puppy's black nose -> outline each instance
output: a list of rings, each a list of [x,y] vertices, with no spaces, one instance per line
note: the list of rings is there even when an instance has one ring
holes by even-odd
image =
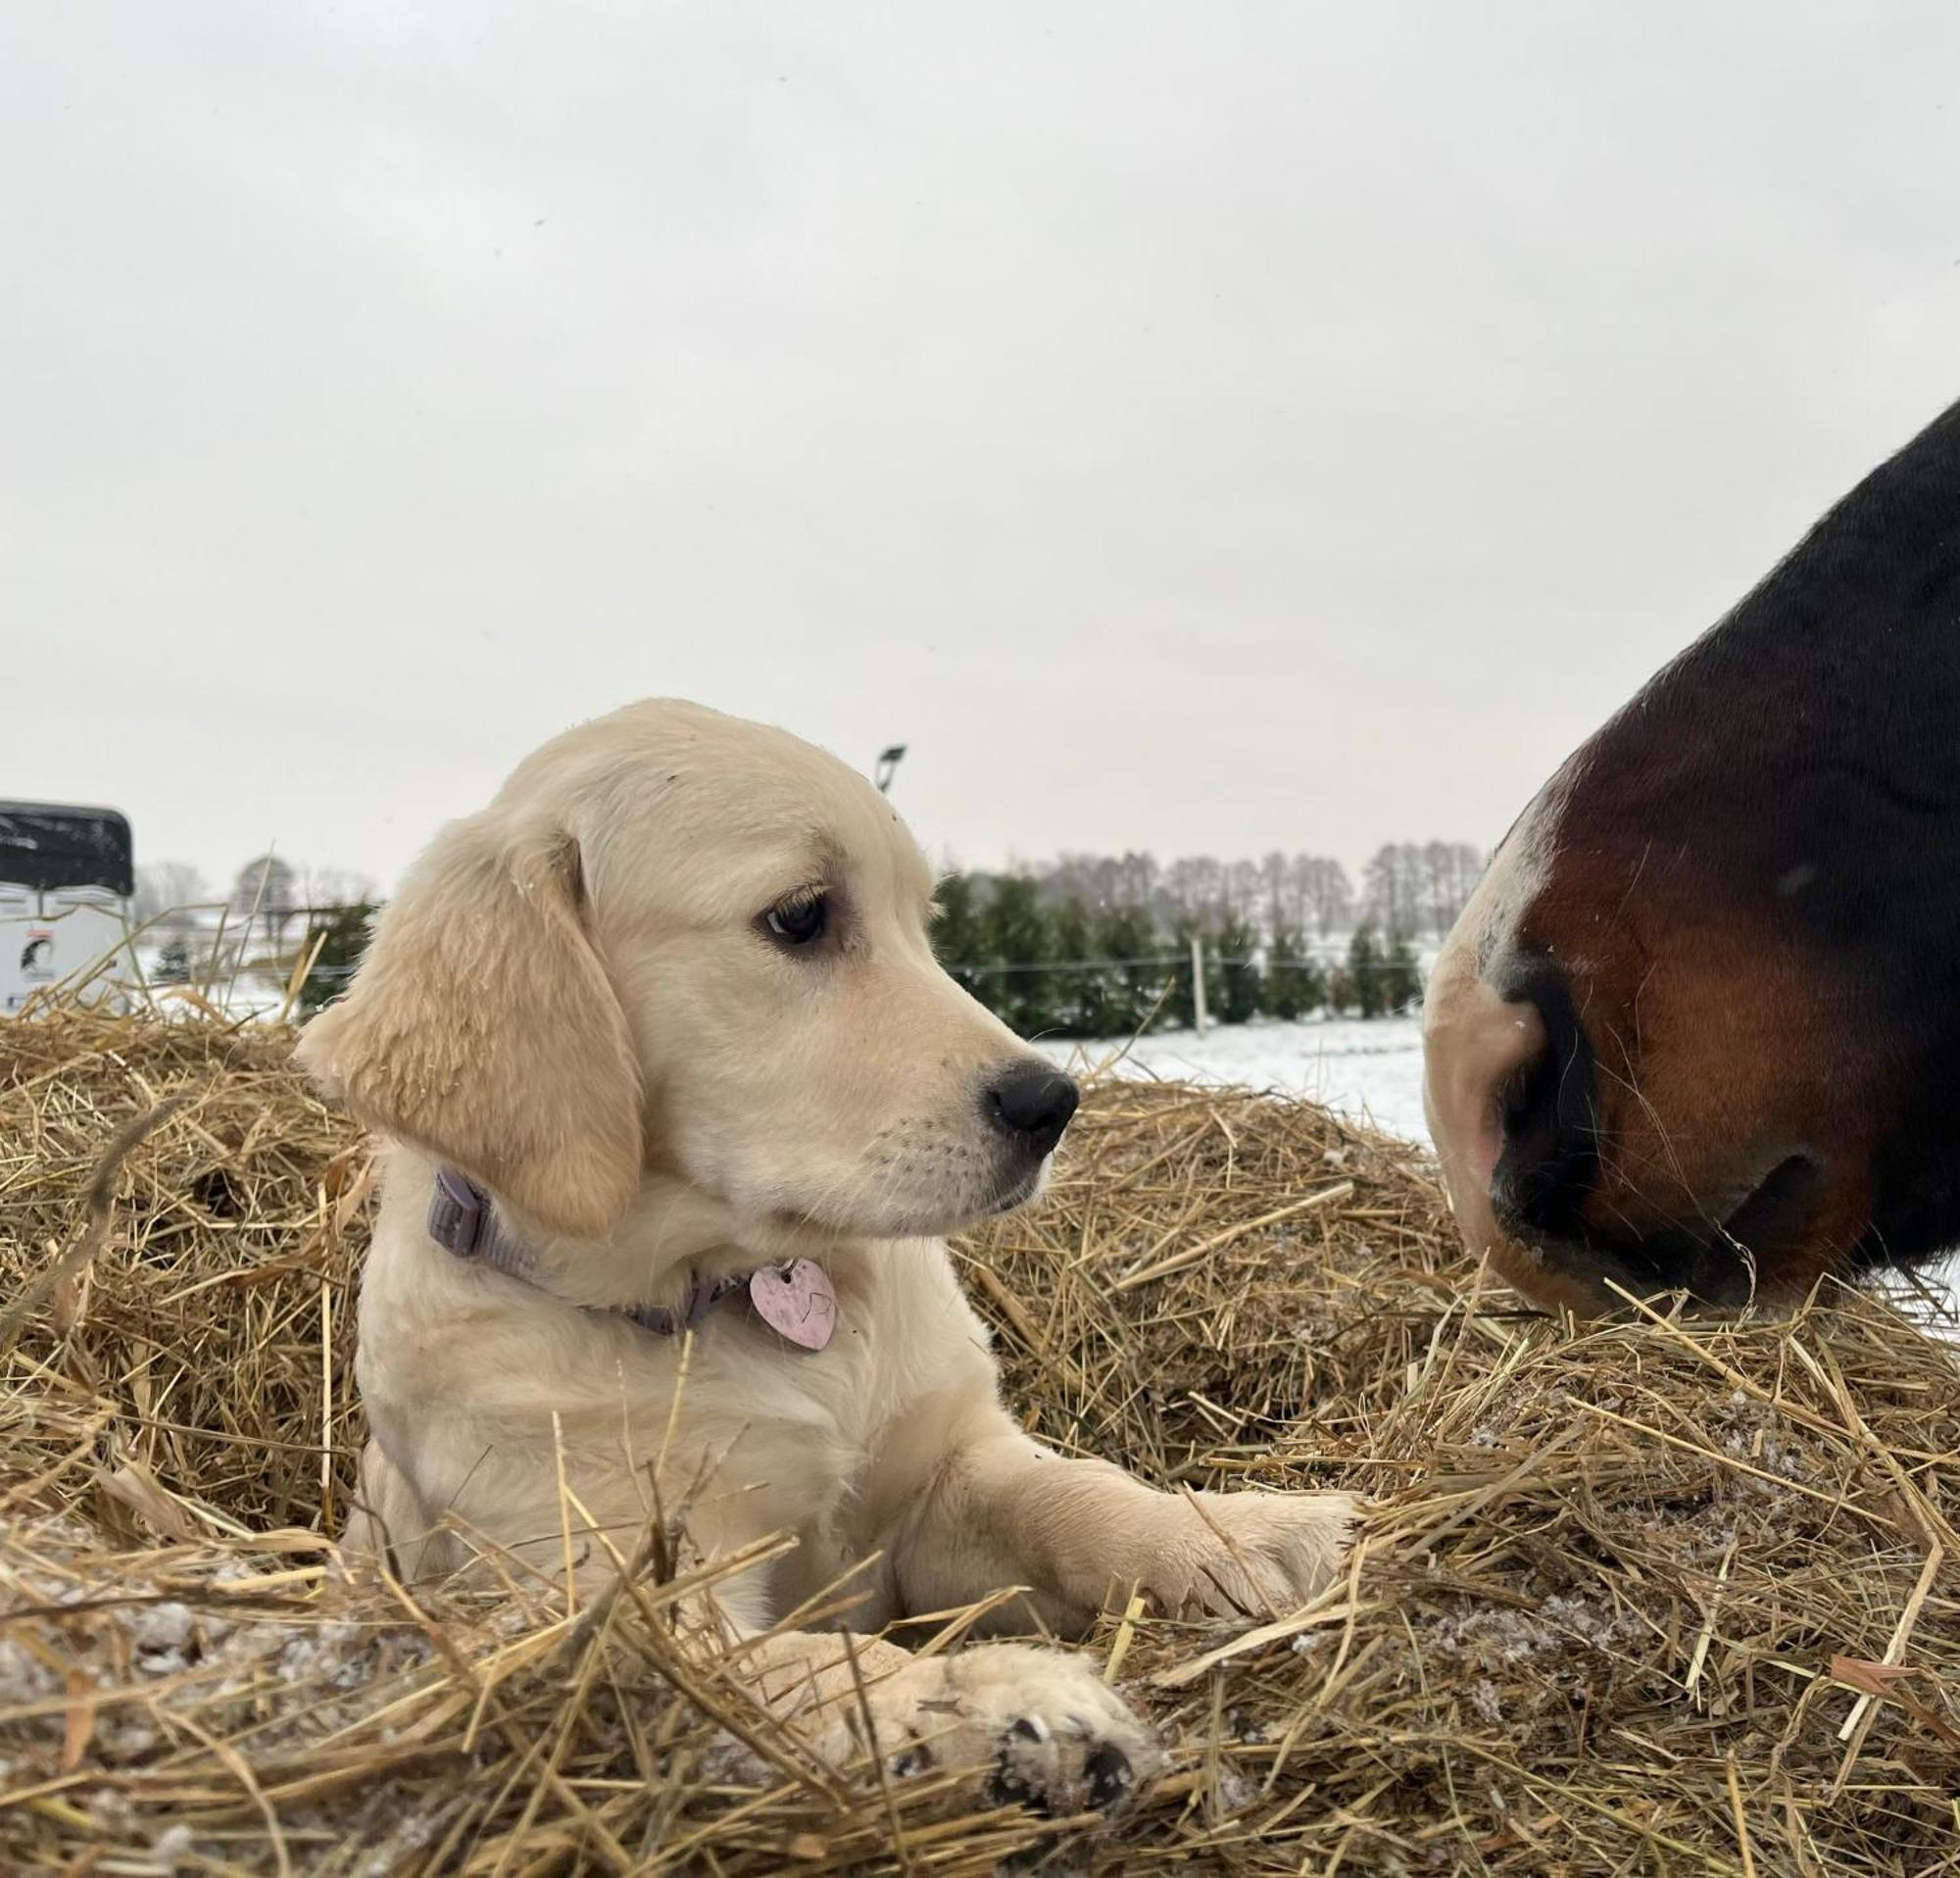
[[[997,1127],[1043,1157],[1053,1151],[1079,1106],[1080,1093],[1074,1080],[1045,1064],[1029,1063],[1015,1066],[997,1079],[985,1092],[984,1107]]]

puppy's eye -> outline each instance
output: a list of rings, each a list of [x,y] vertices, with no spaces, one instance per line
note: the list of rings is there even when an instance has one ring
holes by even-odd
[[[763,923],[770,934],[788,946],[803,947],[812,943],[824,934],[827,918],[827,897],[819,892],[795,896],[776,905],[763,915]]]

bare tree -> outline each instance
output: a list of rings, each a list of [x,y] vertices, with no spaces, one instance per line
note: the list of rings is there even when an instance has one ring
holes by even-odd
[[[178,862],[162,862],[144,865],[137,869],[134,911],[138,923],[161,922],[177,927],[185,923],[180,916],[185,910],[211,898],[209,889],[199,869],[190,864]]]
[[[293,865],[270,851],[246,863],[237,872],[229,898],[229,906],[247,925],[256,922],[274,946],[298,905],[297,877]]]
[[[1149,851],[1128,851],[1119,863],[1121,883],[1120,896],[1125,904],[1142,907],[1150,904],[1156,890],[1159,874],[1157,863]]]
[[[1432,933],[1439,941],[1445,937],[1466,904],[1485,865],[1481,851],[1467,843],[1428,842],[1421,852],[1422,889]]]
[[[1420,928],[1423,886],[1422,850],[1414,843],[1388,843],[1379,848],[1363,869],[1363,906],[1365,916],[1390,939],[1412,937]]]
[[[1299,925],[1300,921],[1290,893],[1290,873],[1286,856],[1281,851],[1270,851],[1259,865],[1259,876],[1269,936]]]
[[[1223,897],[1224,868],[1215,856],[1179,857],[1164,869],[1158,880],[1159,896],[1168,913],[1199,915],[1219,908]]]
[[[328,866],[307,868],[304,875],[304,903],[309,910],[323,910],[375,904],[379,892],[372,877],[360,871]]]
[[[1323,941],[1351,925],[1354,909],[1354,889],[1345,865],[1333,858],[1303,854],[1295,856],[1302,907],[1302,924],[1308,916],[1318,937]]]
[[[1102,914],[1130,909],[1142,914],[1166,947],[1179,932],[1218,930],[1233,923],[1250,929],[1252,947],[1267,945],[1281,933],[1325,944],[1370,920],[1386,943],[1443,936],[1458,916],[1483,869],[1484,856],[1469,844],[1434,841],[1384,844],[1367,865],[1360,893],[1346,865],[1331,856],[1274,851],[1257,860],[1186,855],[1161,867],[1146,850],[1110,856],[1067,852],[1045,864],[1015,865],[1010,877],[1032,886],[1038,908],[1051,915],[1075,905]],[[307,877],[311,903],[368,901],[374,889],[365,876],[320,868]],[[977,870],[962,876],[984,902],[997,876]]]
[[[1221,885],[1224,911],[1238,920],[1250,922],[1256,918],[1261,896],[1261,873],[1258,864],[1250,860],[1238,860],[1227,864],[1223,870]]]

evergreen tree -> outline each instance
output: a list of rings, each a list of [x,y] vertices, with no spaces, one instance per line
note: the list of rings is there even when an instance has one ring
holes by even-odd
[[[1165,987],[1166,969],[1155,962],[1162,950],[1152,915],[1145,906],[1125,899],[1104,907],[1095,923],[1097,956],[1116,962],[1098,977],[1099,1004],[1090,1016],[1091,1034],[1103,1037],[1131,1037],[1151,1019]]]
[[[1387,1009],[1383,952],[1373,924],[1365,921],[1353,933],[1348,950],[1346,968],[1348,1005],[1363,1018],[1378,1018]]]
[[[318,941],[319,949],[300,992],[299,1005],[303,1016],[309,1016],[345,989],[369,942],[377,908],[371,903],[364,902],[325,910],[316,914],[305,943],[309,952]]]
[[[1078,1037],[1099,1035],[1096,1025],[1106,998],[1100,981],[1106,975],[1106,968],[1090,963],[1099,957],[1089,909],[1079,895],[1069,894],[1051,913],[1049,935],[1051,954],[1056,965],[1051,976],[1051,1014],[1054,1027],[1062,1035]]]
[[[1054,962],[1048,919],[1041,904],[1039,883],[1032,875],[1022,872],[996,877],[984,920],[988,953],[1007,969],[998,974],[999,994],[994,1007],[1016,1033],[1028,1038],[1054,1028],[1052,1001],[1054,973],[1026,967],[1048,966]]]
[[[185,935],[177,933],[167,939],[160,952],[150,974],[152,982],[163,985],[187,983],[191,974],[188,941]]]
[[[1273,1017],[1291,1022],[1321,1009],[1329,992],[1321,968],[1307,952],[1300,934],[1292,925],[1282,924],[1275,929],[1268,954],[1266,1009]]]
[[[983,916],[975,884],[969,875],[955,870],[940,881],[935,897],[935,915],[930,937],[941,964],[966,990],[985,1001],[982,991],[982,977],[976,968],[987,962]]]
[[[275,854],[268,853],[252,859],[238,870],[230,895],[230,910],[245,920],[255,922],[270,944],[277,946],[298,904],[297,878],[293,866]]]
[[[1389,1013],[1403,1013],[1420,1007],[1423,993],[1423,980],[1418,958],[1410,939],[1397,933],[1391,941],[1384,955],[1381,976],[1383,985],[1384,1010]]]
[[[1263,977],[1253,954],[1258,939],[1244,912],[1236,910],[1227,913],[1215,934],[1215,987],[1208,983],[1213,1015],[1219,1023],[1241,1024],[1259,1014],[1265,1005]]]

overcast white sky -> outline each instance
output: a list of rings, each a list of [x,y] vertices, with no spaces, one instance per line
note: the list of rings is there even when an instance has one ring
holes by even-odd
[[[70,0],[0,15],[0,793],[112,803],[131,815],[141,860],[190,859],[220,880],[258,848],[391,877],[441,820],[479,805],[521,753],[567,722],[660,691],[784,722],[865,766],[887,740],[911,744],[896,799],[934,851],[979,864],[1068,849],[1363,854],[1386,837],[1494,839],[1548,767],[1645,675],[1740,594],[1847,484],[1960,392],[1960,10],[1949,5],[1498,6],[1044,4],[336,5]]]

